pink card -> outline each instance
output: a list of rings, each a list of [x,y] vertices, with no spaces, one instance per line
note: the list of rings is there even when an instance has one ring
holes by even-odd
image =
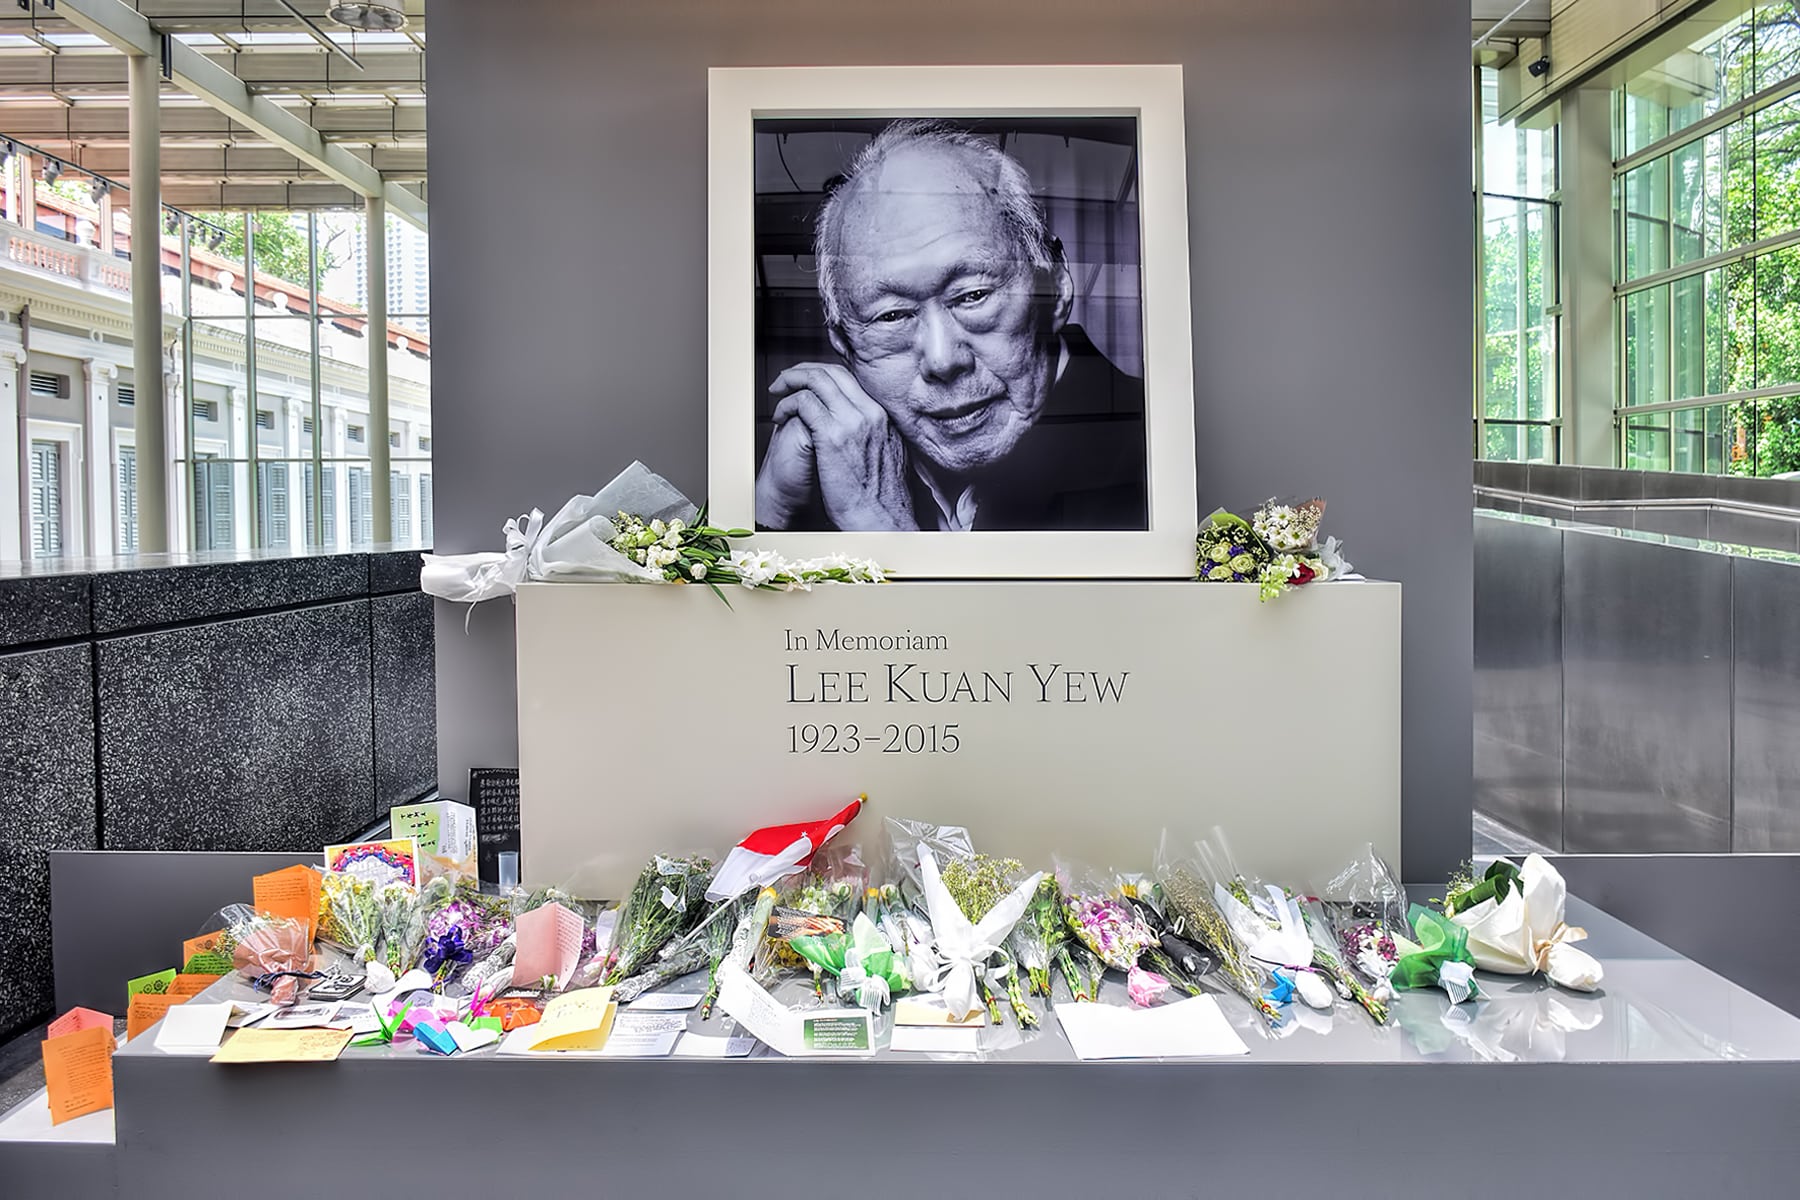
[[[541,977],[554,976],[558,988],[567,983],[577,963],[584,930],[583,919],[579,914],[552,901],[517,918],[513,982],[514,987],[532,987]]]
[[[113,1027],[114,1020],[111,1016],[86,1008],[77,1007],[70,1010],[49,1025],[46,1031],[46,1039],[53,1038],[91,1028],[104,1027],[110,1031]]]

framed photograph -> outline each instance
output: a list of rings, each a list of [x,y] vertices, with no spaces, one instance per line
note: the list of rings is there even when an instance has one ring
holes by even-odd
[[[709,83],[709,496],[714,524],[757,529],[756,545],[795,559],[841,553],[872,558],[904,577],[1191,577],[1197,521],[1182,72],[1179,66],[956,67],[714,68]]]

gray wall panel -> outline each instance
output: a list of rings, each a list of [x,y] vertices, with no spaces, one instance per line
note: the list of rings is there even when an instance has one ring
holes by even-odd
[[[198,934],[209,917],[227,904],[250,901],[253,876],[300,863],[317,864],[323,860],[317,849],[304,853],[113,852],[55,853],[49,856],[48,892],[55,916],[44,945],[53,952],[56,1010],[85,1006],[116,1015],[125,1014],[125,981],[175,964],[183,941]],[[154,896],[155,903],[140,902]]]
[[[106,800],[105,849],[302,850],[352,835],[367,824],[374,798],[368,599],[340,604],[106,640],[99,647],[102,790]]]
[[[1200,513],[1287,492],[1328,497],[1332,524],[1364,572],[1405,583],[1403,804],[1406,866],[1436,876],[1468,854],[1472,752],[1470,528],[1462,504],[1470,484],[1468,424],[1443,397],[1465,393],[1472,279],[1467,244],[1468,81],[1463,14],[1436,0],[1346,6],[1333,0],[1124,0],[1103,6],[1076,0],[920,0],[901,6],[848,6],[823,0],[697,0],[586,5],[520,0],[503,5],[453,4],[433,12],[432,132],[437,542],[444,553],[497,549],[505,517],[591,490],[637,456],[700,499],[706,477],[706,68],[720,64],[1178,62],[1185,64]],[[494,605],[463,638],[460,613],[440,616],[440,778],[456,789],[470,766],[516,763],[508,610]],[[566,230],[571,196],[598,217],[577,238],[495,236],[494,180],[533,179],[508,197],[507,229]],[[519,361],[532,363],[530,388],[518,386]]]
[[[1731,560],[1723,555],[1684,551],[1615,537],[1571,534],[1564,541],[1564,681],[1566,700],[1565,849],[1572,853],[1718,851],[1730,849],[1731,731]]]
[[[1563,836],[1562,530],[1552,526],[1477,517],[1475,523],[1475,770],[1477,807],[1542,844],[1560,848]]]
[[[1741,851],[1800,851],[1800,565],[1739,559],[1733,561],[1734,583],[1732,616],[1735,633],[1733,719],[1733,849]]]
[[[53,850],[93,848],[97,843],[97,810],[94,783],[94,718],[90,646],[75,646],[0,655],[0,1042],[39,1019],[50,1002],[50,888],[46,855]]]
[[[175,569],[101,572],[94,577],[94,631],[100,634],[306,603],[320,603],[369,593],[369,558],[363,554],[305,556],[190,565]]]
[[[423,592],[373,597],[370,602],[373,702],[375,790],[369,820],[379,819],[395,804],[409,802],[434,787],[436,780],[434,633],[433,600]]]
[[[76,575],[22,575],[0,578],[0,647],[18,646],[31,643],[81,637],[91,632],[91,576]],[[6,570],[18,569],[7,565]]]

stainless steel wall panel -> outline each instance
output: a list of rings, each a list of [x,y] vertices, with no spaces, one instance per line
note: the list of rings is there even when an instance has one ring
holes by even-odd
[[[1609,468],[1587,468],[1577,470],[1580,477],[1580,497],[1585,500],[1600,500],[1641,499],[1644,493],[1644,471]]]
[[[1569,531],[1564,537],[1565,849],[1572,853],[1722,851],[1730,849],[1731,727],[1731,560],[1728,556],[1674,548],[1612,536]]]
[[[1709,538],[1709,511],[1707,507],[1697,506],[1693,508],[1642,508],[1635,510],[1635,529],[1676,537],[1702,540]]]
[[[1734,591],[1732,618],[1735,632],[1733,718],[1733,849],[1739,851],[1800,851],[1800,565],[1740,558],[1733,561]]]
[[[1792,553],[1800,548],[1796,535],[1800,532],[1800,525],[1784,520],[1724,509],[1715,509],[1709,515],[1709,540],[1743,546],[1771,549]]]
[[[1475,772],[1477,809],[1548,846],[1559,849],[1563,843],[1562,545],[1565,532],[1551,526],[1478,516],[1475,520]]]

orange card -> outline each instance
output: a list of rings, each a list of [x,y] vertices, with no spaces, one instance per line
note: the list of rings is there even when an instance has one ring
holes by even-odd
[[[170,995],[185,999],[198,995],[213,983],[220,979],[220,974],[177,974],[169,991]]]
[[[257,910],[283,917],[290,917],[306,923],[310,939],[316,932],[320,892],[320,873],[308,866],[297,865],[253,878],[253,904]]]
[[[190,960],[194,955],[216,948],[221,944],[224,936],[223,931],[216,931],[211,933],[192,938],[183,942],[180,962],[184,964]]]
[[[171,1006],[185,1002],[188,997],[167,993],[159,994],[142,993],[132,997],[127,1016],[127,1040],[134,1038],[160,1020]]]
[[[68,1011],[49,1025],[45,1036],[50,1039],[91,1028],[105,1028],[110,1032],[113,1027],[114,1018],[107,1014],[85,1008],[78,1007]]]
[[[45,1040],[42,1052],[52,1124],[57,1125],[81,1116],[113,1107],[112,1053],[116,1045],[110,1028],[91,1027]]]

